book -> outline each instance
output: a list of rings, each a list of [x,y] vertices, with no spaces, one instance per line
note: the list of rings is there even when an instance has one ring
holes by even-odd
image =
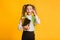
[[[27,18],[25,18],[23,23],[22,26],[25,26],[29,24],[30,22],[31,21]]]

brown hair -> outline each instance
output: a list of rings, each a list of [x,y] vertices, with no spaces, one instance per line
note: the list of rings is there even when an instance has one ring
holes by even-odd
[[[35,6],[30,4],[25,4],[22,9],[22,17],[25,16],[25,13],[27,9],[27,6],[32,6],[32,7],[36,12]]]

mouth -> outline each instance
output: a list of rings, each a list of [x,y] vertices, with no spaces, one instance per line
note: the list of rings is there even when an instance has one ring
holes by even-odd
[[[32,12],[28,12],[26,13],[30,13]]]

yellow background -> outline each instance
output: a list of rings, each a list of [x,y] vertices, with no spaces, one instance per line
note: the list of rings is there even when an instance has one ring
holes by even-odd
[[[18,26],[19,20],[21,16],[22,6],[25,4],[29,3],[35,5],[37,12],[37,14],[41,21],[41,24],[40,25],[36,25],[35,31],[36,37],[35,35],[36,38],[34,39],[39,40],[60,40],[60,0],[0,0],[0,40],[21,40],[22,33],[23,32],[18,30]]]

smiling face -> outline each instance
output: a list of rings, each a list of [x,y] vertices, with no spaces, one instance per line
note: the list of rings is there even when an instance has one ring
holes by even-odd
[[[28,14],[29,16],[31,14],[33,9],[32,6],[27,6],[27,10],[26,11]]]

